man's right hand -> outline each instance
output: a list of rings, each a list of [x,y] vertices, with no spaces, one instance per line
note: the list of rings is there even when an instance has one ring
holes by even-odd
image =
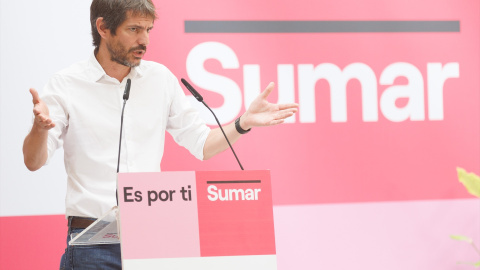
[[[31,88],[30,92],[32,96],[32,101],[34,105],[33,112],[35,116],[34,123],[34,128],[36,128],[40,130],[48,130],[56,126],[55,125],[55,124],[49,116],[49,112],[48,107],[39,97],[38,93],[35,89]]]
[[[56,126],[50,117],[48,107],[39,97],[38,93],[33,87],[30,91],[32,97],[32,101],[34,105],[33,112],[35,117],[32,129],[25,139],[23,147],[24,161],[27,168],[32,171],[38,170],[40,168],[45,164],[48,156],[47,149],[48,130]]]

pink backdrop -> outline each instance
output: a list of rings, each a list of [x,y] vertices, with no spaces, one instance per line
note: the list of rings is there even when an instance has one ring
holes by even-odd
[[[224,69],[215,58],[204,62],[205,70],[231,79],[243,90],[244,73],[242,66],[256,64],[260,66],[262,90],[271,80],[278,84],[277,65],[293,65],[295,102],[299,102],[300,91],[298,73],[299,65],[310,64],[314,66],[329,63],[343,69],[352,63],[364,63],[375,73],[379,102],[389,86],[378,83],[387,66],[397,63],[408,63],[424,78],[417,88],[413,77],[407,78],[398,75],[393,85],[408,85],[423,96],[424,120],[391,121],[384,116],[378,101],[378,121],[367,122],[362,119],[362,105],[361,86],[358,80],[352,78],[347,85],[347,122],[332,122],[329,83],[320,79],[315,86],[315,122],[301,122],[302,113],[307,114],[301,104],[295,122],[267,129],[255,129],[234,146],[247,169],[271,169],[274,186],[274,205],[295,204],[334,203],[467,198],[467,194],[462,186],[457,183],[455,167],[460,166],[475,172],[480,171],[480,87],[479,80],[480,66],[479,3],[474,1],[459,3],[452,1],[439,8],[436,1],[407,2],[403,1],[353,1],[317,2],[305,1],[249,1],[231,2],[220,1],[198,2],[157,2],[160,18],[155,25],[147,58],[164,63],[179,77],[188,79],[186,59],[192,49],[204,42],[218,42],[230,47],[238,58],[239,68]],[[460,32],[418,33],[184,33],[185,20],[282,20],[286,21],[305,20],[407,20],[460,21]],[[183,170],[238,169],[233,157],[228,151],[207,162],[199,162],[172,143],[168,143],[162,166],[162,170]],[[458,63],[459,77],[445,80],[443,87],[443,120],[430,120],[427,64],[438,63],[443,67],[450,63]],[[222,95],[197,86],[207,103],[214,108],[223,105]],[[409,98],[398,98],[395,103],[400,108],[407,106]],[[279,99],[274,92],[270,100],[275,102]],[[245,102],[241,98],[242,109]]]

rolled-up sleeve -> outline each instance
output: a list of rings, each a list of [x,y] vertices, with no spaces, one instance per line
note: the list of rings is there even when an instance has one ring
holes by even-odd
[[[203,119],[199,116],[199,112],[193,108],[180,86],[176,78],[172,83],[173,87],[173,94],[167,126],[167,130],[173,137],[176,143],[188,149],[192,155],[193,155],[198,159],[203,160],[203,149],[210,130]]]
[[[41,98],[46,105],[48,106],[50,117],[55,124],[55,127],[49,130],[48,135],[47,145],[48,151],[48,156],[46,164],[48,164],[54,154],[55,150],[63,146],[63,132],[67,129],[68,125],[68,119],[67,102],[64,97],[65,96],[62,91],[65,91],[66,84],[64,80],[58,76],[53,76],[50,80],[45,87]]]

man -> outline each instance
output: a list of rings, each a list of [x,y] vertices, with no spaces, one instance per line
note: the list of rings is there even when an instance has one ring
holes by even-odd
[[[185,147],[198,158],[206,160],[227,149],[228,145],[219,129],[210,130],[191,107],[174,75],[161,64],[142,60],[149,43],[149,32],[153,27],[156,16],[155,8],[151,0],[93,0],[91,7],[91,18],[94,52],[88,61],[78,63],[54,75],[44,89],[42,100],[35,89],[30,89],[33,99],[35,117],[32,129],[25,139],[23,150],[25,163],[28,169],[34,171],[46,164],[57,148],[64,146],[66,172],[67,176],[66,215],[69,221],[67,243],[73,234],[80,232],[116,204],[115,191],[118,139],[123,92],[127,79],[131,79],[132,84],[129,103],[125,110],[120,172],[146,172],[159,171],[164,147],[165,131],[169,132],[177,143]],[[272,82],[257,98],[237,122],[226,125],[225,132],[232,144],[253,127],[279,124],[297,111],[298,104],[271,104],[266,99],[274,87]],[[61,260],[61,269],[111,269],[121,269],[119,244],[82,247],[68,246]]]

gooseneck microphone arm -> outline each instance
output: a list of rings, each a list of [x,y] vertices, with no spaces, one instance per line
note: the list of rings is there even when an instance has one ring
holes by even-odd
[[[119,172],[119,165],[120,161],[121,145],[122,137],[123,121],[124,111],[126,103],[129,98],[130,89],[131,85],[131,79],[127,79],[127,80],[123,96],[123,100],[124,100],[122,109],[121,118],[120,134],[119,143],[118,159],[117,164],[117,175]],[[118,188],[116,191],[116,195],[117,205],[118,207]]]
[[[203,101],[203,97],[184,79],[182,77],[181,81],[185,86],[199,102],[203,103],[213,115],[228,144],[236,159],[242,171],[244,169],[235,152],[233,148],[218,119],[212,109]]]
[[[131,85],[131,81],[132,80],[128,79],[126,84],[124,93],[123,98],[124,101],[123,104],[121,116],[121,125],[120,130],[119,147],[118,155],[117,168],[117,174],[119,171],[120,156],[121,148],[122,135],[123,123],[123,119],[125,106],[127,101],[129,97],[130,89]]]

